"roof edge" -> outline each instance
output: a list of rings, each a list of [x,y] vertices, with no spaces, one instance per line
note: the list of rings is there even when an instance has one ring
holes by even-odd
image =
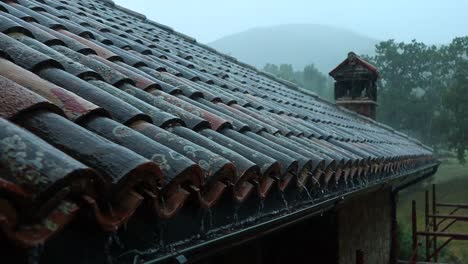
[[[135,11],[129,9],[114,3],[114,7],[119,10],[130,15],[132,15],[140,19],[145,20],[147,19],[145,15]],[[104,1],[108,1],[110,0],[106,0]]]
[[[115,2],[112,0],[100,0],[100,1],[110,4],[113,8],[115,6]]]

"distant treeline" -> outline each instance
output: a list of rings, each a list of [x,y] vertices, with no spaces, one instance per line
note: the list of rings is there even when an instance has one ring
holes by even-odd
[[[419,139],[423,142],[435,148],[436,152],[442,149],[449,149],[455,151],[460,162],[465,163],[468,146],[468,37],[454,39],[450,44],[438,46],[433,45],[429,46],[423,43],[415,41],[408,43],[402,42],[398,43],[393,40],[384,41],[376,45],[376,54],[372,57],[363,56],[378,68],[382,77],[378,84],[379,96],[377,116],[378,121],[382,122]],[[295,71],[289,63],[280,65],[268,64],[263,68],[266,71],[311,90],[328,99],[333,100],[333,82],[330,78],[319,72],[313,64],[307,66],[301,71]]]
[[[277,65],[268,63],[264,66],[263,70],[270,73],[275,75],[281,78],[289,81],[295,83],[304,88],[315,92],[321,96],[330,100],[334,99],[333,94],[333,80],[319,71],[313,64],[306,65],[303,70],[294,70],[292,64],[283,64]]]

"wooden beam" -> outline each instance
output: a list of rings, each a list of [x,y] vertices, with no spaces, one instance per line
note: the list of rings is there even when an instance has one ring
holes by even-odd
[[[454,215],[446,214],[448,215],[436,214],[430,214],[429,217],[435,218],[448,219],[452,219],[462,221],[467,221],[468,223],[468,216],[462,215]]]
[[[457,233],[439,232],[432,232],[424,231],[420,231],[415,233],[418,235],[424,236],[428,235],[430,236],[445,237],[452,238],[455,240],[468,240],[468,234],[466,233]]]
[[[468,204],[459,204],[443,203],[437,203],[436,206],[441,207],[454,207],[462,209],[468,209]]]

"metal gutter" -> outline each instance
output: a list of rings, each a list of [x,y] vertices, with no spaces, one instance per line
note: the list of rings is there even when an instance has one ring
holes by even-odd
[[[420,176],[407,182],[400,185],[396,187],[391,191],[395,194],[396,194],[400,191],[409,187],[426,179],[430,177],[436,173],[440,164],[442,163],[438,162],[435,167],[435,170],[431,173],[427,173]]]
[[[435,173],[440,163],[432,164],[410,171],[371,183],[365,188],[351,191],[297,210],[289,214],[277,217],[269,220],[234,232],[208,241],[179,250],[143,263],[146,264],[167,263],[170,261],[175,261],[175,263],[186,263],[186,259],[195,260],[222,250],[257,238],[299,222],[335,208],[338,204],[351,197],[373,190],[388,186],[397,181],[401,182],[402,178],[418,176],[419,177],[402,184],[396,188],[400,190],[425,179]]]

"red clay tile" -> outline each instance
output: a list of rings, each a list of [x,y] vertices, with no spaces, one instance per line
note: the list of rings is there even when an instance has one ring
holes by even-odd
[[[163,231],[166,223],[184,222],[176,233],[182,233],[195,226],[207,227],[195,212],[209,212],[225,222],[231,221],[227,213],[261,200],[257,215],[243,216],[242,225],[262,221],[263,212],[270,213],[262,205],[272,190],[288,195],[283,198],[291,202],[287,212],[310,202],[311,198],[325,199],[323,191],[332,197],[350,187],[366,189],[361,183],[419,169],[428,164],[436,165],[430,149],[418,142],[381,124],[353,115],[319,98],[315,94],[264,73],[163,26],[150,21],[140,15],[116,6],[111,1],[94,1],[19,0],[0,2],[0,115],[28,129],[33,135],[0,118],[0,125],[16,128],[16,135],[30,146],[25,153],[45,151],[48,158],[64,171],[38,167],[37,159],[28,169],[43,176],[44,181],[35,184],[28,177],[12,177],[15,163],[22,168],[31,161],[23,159],[19,150],[10,151],[0,148],[0,189],[8,194],[0,206],[0,229],[6,239],[23,247],[34,247],[45,243],[73,220],[83,228],[83,218],[94,220],[105,232],[115,233],[134,220],[157,223]],[[227,228],[222,224],[209,231],[213,238]],[[13,136],[0,129],[0,141]],[[187,241],[196,231],[179,236]],[[281,208],[275,208],[272,217],[285,211]],[[153,212],[150,216],[144,212],[148,209]],[[257,197],[248,196],[255,191]],[[17,158],[9,160],[10,154]]]
[[[58,148],[72,157],[82,162],[91,166],[101,173],[106,179],[108,186],[101,186],[104,188],[110,189],[117,197],[127,192],[139,184],[145,183],[154,188],[161,186],[164,180],[162,172],[156,164],[129,150],[113,143],[55,114],[44,112],[40,112],[27,115],[16,123],[26,128],[52,145]]]
[[[0,117],[0,148],[3,153],[0,157],[0,189],[11,196],[9,202],[17,211],[15,218],[7,217],[7,221],[14,225],[16,221],[24,221],[44,217],[65,198],[79,194],[93,194],[94,182],[101,177],[93,170],[63,153],[39,138],[7,121]]]
[[[64,113],[56,106],[44,98],[27,89],[12,81],[0,75],[0,94],[2,95],[0,98],[0,117],[7,119],[14,119],[18,115],[22,114],[22,113],[41,109],[42,110],[48,110],[60,114]]]
[[[85,100],[73,93],[67,91],[62,88],[55,85],[24,69],[7,60],[0,58],[0,75],[1,75],[21,85],[42,96],[59,107],[65,112],[66,116],[72,120],[78,120],[84,118],[89,115],[97,114],[101,115],[106,113],[101,108]]]

